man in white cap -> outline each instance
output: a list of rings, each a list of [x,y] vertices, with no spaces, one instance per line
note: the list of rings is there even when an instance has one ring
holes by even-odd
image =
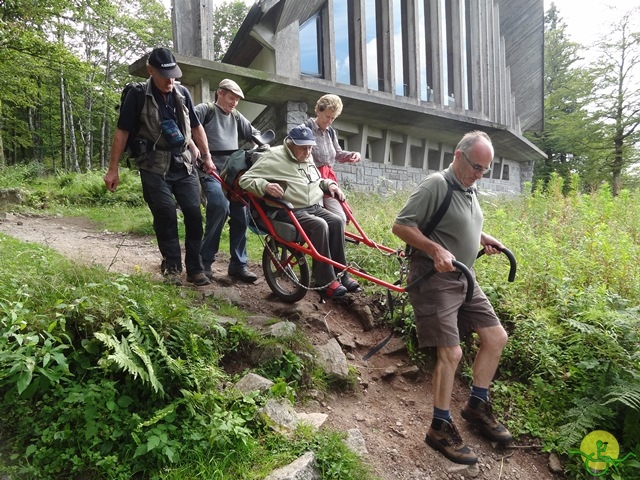
[[[142,88],[129,90],[123,102],[111,149],[109,166],[104,178],[107,189],[114,193],[119,183],[118,165],[130,134],[135,131],[137,148],[134,153],[140,173],[144,198],[153,214],[153,225],[162,259],[161,268],[167,282],[181,286],[182,257],[178,231],[176,200],[183,214],[185,227],[185,263],[187,274],[187,281],[199,286],[209,284],[199,255],[203,232],[198,179],[193,164],[200,151],[207,152],[203,158],[203,169],[208,172],[214,171],[205,132],[194,111],[193,103],[188,90],[174,81],[183,75],[172,53],[167,48],[155,48],[147,58],[147,71],[150,77]],[[194,145],[191,152],[187,146]]]
[[[247,268],[246,234],[248,225],[246,207],[241,203],[228,200],[220,183],[212,176],[201,170],[200,175],[201,185],[207,200],[206,213],[206,222],[201,252],[205,275],[213,280],[212,265],[219,250],[220,237],[226,221],[229,217],[229,248],[230,256],[228,268],[229,275],[247,283],[256,282],[257,276]],[[245,97],[238,83],[230,79],[223,79],[219,84],[214,103],[201,103],[195,107],[196,114],[204,127],[215,166],[219,173],[230,154],[239,149],[240,141],[250,141],[253,136],[260,136],[260,131],[253,127],[248,119],[236,110],[239,101]]]
[[[267,195],[285,200],[293,205],[295,215],[313,245],[320,254],[346,266],[344,231],[344,223],[341,218],[323,207],[323,199],[326,194],[344,201],[345,195],[334,180],[322,178],[311,156],[312,147],[316,145],[313,133],[308,127],[301,125],[291,129],[286,137],[283,145],[275,147],[261,156],[259,161],[247,170],[239,180],[240,187],[260,197]],[[312,268],[313,277],[317,286],[323,287],[322,294],[329,298],[343,297],[348,291],[337,279],[337,273],[333,266],[326,262],[314,261]],[[277,211],[272,219],[288,221],[290,217],[283,211]]]

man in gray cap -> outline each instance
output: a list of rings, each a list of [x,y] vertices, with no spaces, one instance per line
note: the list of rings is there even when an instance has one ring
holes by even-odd
[[[239,180],[240,187],[258,196],[268,195],[290,202],[294,208],[294,214],[315,248],[320,254],[346,266],[344,231],[344,224],[341,217],[322,207],[325,193],[344,202],[345,196],[335,181],[322,178],[311,156],[312,147],[316,144],[313,133],[308,127],[301,125],[291,129],[286,137],[283,145],[275,147],[261,156],[259,161],[247,170]],[[314,261],[312,268],[313,277],[316,285],[323,288],[323,295],[330,298],[344,297],[348,290],[336,279],[338,273],[330,263]],[[290,217],[283,211],[277,211],[272,219],[288,221]]]
[[[185,228],[185,264],[187,273],[186,280],[196,285],[206,285],[211,282],[203,273],[203,266],[199,255],[203,232],[198,179],[193,164],[200,151],[206,152],[203,161],[203,169],[208,172],[214,171],[205,132],[194,111],[193,103],[188,90],[174,81],[183,75],[172,53],[167,48],[155,48],[147,58],[147,71],[150,78],[139,89],[131,88],[123,101],[111,149],[109,166],[104,178],[107,189],[113,193],[119,184],[118,165],[130,134],[135,135],[137,150],[134,154],[139,168],[144,198],[153,214],[153,225],[162,259],[161,268],[167,282],[181,286],[182,257],[178,231],[176,200],[183,213]],[[193,152],[186,147],[193,144]]]
[[[248,225],[246,207],[241,203],[228,200],[219,182],[206,172],[200,171],[200,181],[207,201],[206,212],[206,222],[201,252],[205,275],[213,280],[212,265],[219,250],[220,237],[226,221],[229,217],[229,246],[230,258],[228,268],[229,275],[247,283],[256,282],[257,276],[247,268],[246,234]],[[253,127],[249,121],[236,108],[240,100],[244,98],[243,91],[237,83],[230,79],[223,79],[219,84],[214,103],[201,103],[195,107],[196,115],[204,127],[215,166],[218,172],[221,172],[224,164],[230,154],[239,149],[240,141],[250,141],[253,136],[260,136],[260,131]]]

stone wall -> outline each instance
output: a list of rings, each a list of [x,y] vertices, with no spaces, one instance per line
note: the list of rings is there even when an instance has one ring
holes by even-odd
[[[346,189],[351,190],[384,194],[405,190],[412,190],[428,175],[435,171],[409,167],[404,167],[373,162],[368,159],[358,164],[335,164],[334,169],[341,185]],[[503,195],[517,195],[522,193],[523,186],[520,180],[527,181],[531,180],[532,167],[528,165],[505,160],[504,163],[509,166],[510,171],[509,180],[502,180],[490,178],[483,178],[478,183],[481,190]]]

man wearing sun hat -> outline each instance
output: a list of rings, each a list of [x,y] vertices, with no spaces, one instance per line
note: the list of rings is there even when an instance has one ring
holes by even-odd
[[[269,195],[287,201],[293,205],[295,215],[313,245],[320,254],[346,266],[344,235],[344,221],[338,216],[322,207],[325,193],[344,201],[345,196],[335,181],[322,178],[311,156],[311,150],[315,143],[313,132],[307,126],[301,125],[291,129],[285,139],[284,144],[264,153],[256,163],[244,173],[239,182],[240,187],[259,196]],[[326,297],[335,298],[344,296],[348,291],[337,279],[337,273],[331,265],[325,262],[314,261],[312,271],[316,286],[324,287],[323,293]],[[288,217],[284,211],[276,211],[274,218],[278,220],[287,221]]]
[[[204,273],[211,279],[213,278],[212,265],[219,250],[220,239],[225,223],[229,219],[229,258],[228,275],[250,284],[257,280],[257,276],[247,268],[248,255],[246,249],[248,221],[246,207],[240,202],[229,201],[218,180],[205,172],[200,171],[201,186],[207,200],[206,211],[206,221],[201,251]],[[221,172],[226,161],[230,154],[239,149],[240,144],[251,140],[253,136],[259,136],[261,132],[252,126],[249,120],[236,110],[240,99],[244,99],[244,93],[236,81],[226,78],[219,83],[214,103],[202,103],[195,106],[195,111],[205,130],[212,158],[217,170]]]
[[[204,274],[199,253],[203,234],[198,179],[193,164],[200,152],[204,152],[203,167],[208,173],[214,171],[205,132],[194,111],[193,102],[188,90],[174,81],[183,75],[171,51],[156,47],[148,56],[147,67],[149,78],[141,89],[130,89],[123,101],[111,149],[109,166],[104,178],[107,189],[114,192],[119,184],[118,164],[127,144],[130,132],[137,132],[135,140],[139,147],[136,153],[136,161],[139,168],[144,198],[153,214],[153,224],[162,258],[161,269],[167,283],[181,285],[182,255],[178,231],[176,201],[183,213],[185,228],[185,263],[187,274],[187,281],[199,286],[211,283]]]

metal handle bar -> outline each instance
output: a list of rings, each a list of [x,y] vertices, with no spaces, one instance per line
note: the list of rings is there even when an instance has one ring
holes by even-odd
[[[274,197],[266,193],[263,197],[259,197],[272,203],[274,203],[280,205],[285,209],[289,210],[293,210],[294,209],[293,205],[289,202],[284,200],[283,199]]]
[[[515,278],[517,266],[516,262],[515,257],[509,249],[505,247],[501,248],[496,245],[490,245],[499,250],[507,256],[509,260],[510,264],[510,269],[508,277],[508,282],[514,282]],[[478,253],[476,258],[478,258],[485,254],[485,248],[482,248]]]
[[[465,303],[469,303],[473,297],[474,289],[474,280],[471,271],[463,264],[453,259],[452,263],[454,267],[464,274],[467,280],[467,290],[465,298]],[[417,287],[420,282],[427,279],[436,273],[437,273],[435,269],[433,269],[428,272],[422,275],[409,284],[405,287],[405,291],[409,292]]]

